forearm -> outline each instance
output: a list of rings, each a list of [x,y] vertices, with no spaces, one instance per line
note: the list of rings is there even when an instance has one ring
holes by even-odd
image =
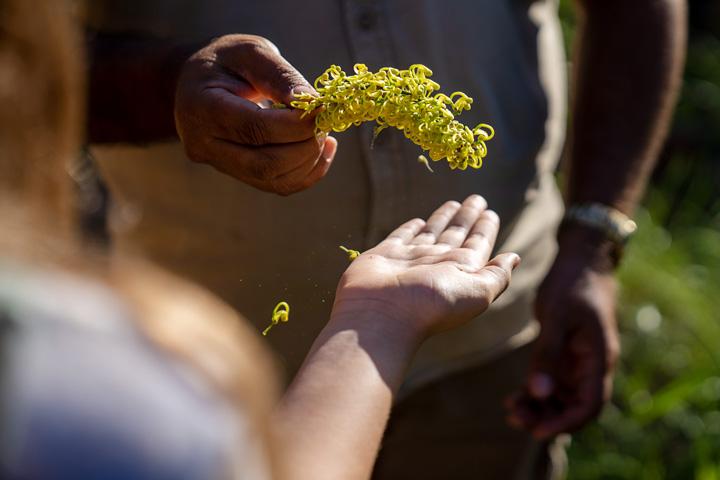
[[[184,62],[201,45],[181,45],[152,37],[127,33],[116,34],[89,32],[87,38],[89,61],[89,83],[87,136],[90,143],[141,143],[176,138],[174,115],[174,100],[177,77]]]
[[[399,328],[397,324],[369,316],[349,318],[334,317],[315,342],[304,364],[282,401],[275,418],[286,462],[291,467],[284,478],[293,479],[364,479],[369,478],[387,421],[394,395],[401,382],[407,365],[419,342],[406,330]]]
[[[684,0],[583,0],[577,3],[584,7],[576,56],[570,152],[567,165],[567,199],[569,203],[599,202],[616,208],[626,213],[631,213],[641,196],[666,134],[680,82],[684,57],[686,29]]]

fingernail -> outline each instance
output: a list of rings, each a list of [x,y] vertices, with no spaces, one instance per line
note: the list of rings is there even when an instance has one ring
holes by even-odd
[[[322,143],[321,146],[322,150],[321,155],[326,162],[331,162],[337,150],[337,143],[333,137],[329,137],[332,140],[328,142],[325,141],[329,136],[325,135],[325,139],[323,139],[324,145]]]
[[[515,269],[521,262],[521,258],[519,255],[515,254],[513,260],[512,268]]]
[[[546,374],[541,373],[539,374],[534,374],[531,378],[529,384],[529,392],[535,397],[539,399],[545,399],[551,395],[554,387],[554,383],[551,377]]]
[[[300,94],[308,94],[314,96],[318,96],[318,95],[317,91],[313,88],[309,86],[303,85],[299,85],[292,88],[291,93],[293,96],[297,96]]]

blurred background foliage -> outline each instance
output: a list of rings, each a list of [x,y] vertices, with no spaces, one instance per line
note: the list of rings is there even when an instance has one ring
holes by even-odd
[[[683,88],[668,141],[638,217],[639,230],[629,247],[620,271],[621,299],[619,315],[623,352],[612,400],[597,423],[574,436],[570,451],[570,479],[637,479],[720,480],[720,0],[690,0],[690,39]],[[575,30],[575,20],[570,0],[561,0],[561,12],[566,42],[571,45]]]

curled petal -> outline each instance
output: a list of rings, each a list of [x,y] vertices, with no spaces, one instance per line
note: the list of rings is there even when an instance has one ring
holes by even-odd
[[[424,65],[415,64],[404,70],[386,66],[375,72],[370,72],[365,64],[358,63],[353,67],[354,75],[346,75],[338,65],[333,65],[314,81],[319,97],[305,93],[297,95],[291,106],[303,110],[303,116],[320,107],[324,107],[316,117],[316,130],[320,132],[340,131],[367,121],[376,121],[373,138],[386,127],[393,127],[403,132],[406,137],[427,151],[432,160],[446,159],[452,169],[479,168],[488,151],[484,142],[493,138],[494,132],[490,125],[480,124],[472,130],[456,120],[454,114],[471,108],[472,99],[462,92],[453,92],[450,96],[440,93],[433,95],[441,86],[429,79],[433,72]]]

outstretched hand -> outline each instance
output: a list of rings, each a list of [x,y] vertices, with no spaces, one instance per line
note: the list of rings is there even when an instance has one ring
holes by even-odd
[[[414,219],[399,227],[377,246],[355,258],[340,280],[331,319],[316,339],[306,360],[282,401],[277,416],[294,476],[305,478],[369,478],[394,397],[401,385],[405,370],[420,343],[431,334],[457,326],[484,312],[508,285],[512,269],[519,263],[519,257],[512,253],[500,255],[488,262],[500,225],[497,215],[488,209],[484,199],[474,194],[462,203],[448,202],[434,212],[427,221]]]
[[[340,280],[332,316],[360,315],[365,317],[369,312],[386,321],[402,322],[422,339],[434,333],[456,327],[482,313],[508,286],[512,271],[521,260],[515,253],[506,253],[489,260],[499,229],[498,215],[487,209],[486,201],[477,194],[467,198],[462,204],[452,201],[446,203],[434,212],[428,220],[414,219],[402,225],[377,246],[365,252],[354,260]]]

